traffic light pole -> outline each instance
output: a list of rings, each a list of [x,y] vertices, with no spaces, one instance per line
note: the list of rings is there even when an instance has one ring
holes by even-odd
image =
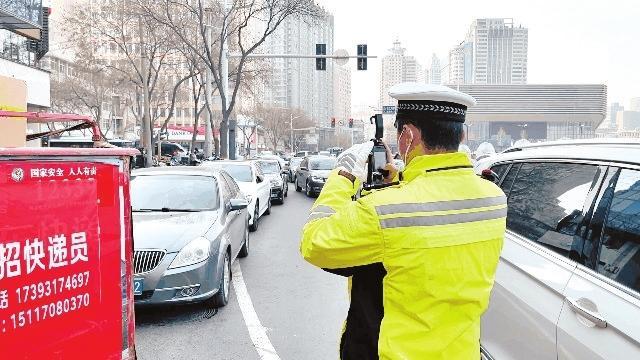
[[[355,56],[341,55],[316,55],[294,54],[247,54],[245,58],[272,58],[295,59],[316,59],[320,58],[327,59],[370,59],[377,58],[377,56],[359,55]],[[222,45],[222,52],[221,77],[224,94],[228,94],[229,84],[229,80],[228,76],[229,70],[229,64],[228,60],[231,58],[242,58],[244,55],[235,53],[233,54],[228,53],[226,37]],[[228,151],[229,159],[234,160],[236,159],[235,139],[235,122],[230,119],[228,125],[227,134],[220,134],[220,136],[228,136]],[[227,4],[227,0],[224,3],[226,10]]]
[[[296,58],[298,59],[311,58],[342,59],[368,59],[377,58],[377,56],[359,56],[355,55],[351,56],[331,55],[313,55],[291,54],[250,54],[245,56],[248,58]],[[231,58],[240,58],[243,56],[240,54],[229,54],[228,57]]]

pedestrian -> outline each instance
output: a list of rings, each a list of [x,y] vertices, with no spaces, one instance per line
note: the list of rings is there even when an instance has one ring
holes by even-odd
[[[169,163],[170,166],[176,166],[181,165],[181,155],[179,150],[178,149],[174,149],[176,150],[173,150]]]
[[[463,128],[467,108],[476,103],[471,96],[443,86],[412,83],[394,85],[389,94],[398,101],[396,123],[398,148],[406,167],[402,174],[392,174],[386,181],[401,181],[353,200],[367,176],[367,160],[373,143],[358,144],[341,154],[312,210],[304,229],[300,250],[303,257],[316,266],[351,277],[351,302],[340,348],[340,359],[479,359],[480,317],[487,308],[505,232],[507,206],[504,194],[496,185],[475,175],[468,157],[457,151],[464,135]]]

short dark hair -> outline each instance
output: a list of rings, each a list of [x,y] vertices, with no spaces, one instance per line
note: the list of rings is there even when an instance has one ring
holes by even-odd
[[[448,151],[458,151],[458,149],[462,139],[464,128],[463,123],[451,121],[431,120],[413,121],[409,119],[398,121],[398,134],[402,132],[403,125],[410,124],[420,129],[423,143],[430,149],[436,149]]]

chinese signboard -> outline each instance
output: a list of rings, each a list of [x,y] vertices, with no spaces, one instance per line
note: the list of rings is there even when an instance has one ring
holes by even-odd
[[[120,208],[118,194],[118,167],[108,164],[85,162],[8,162],[0,162],[0,216],[3,220],[0,224],[0,345],[0,358],[37,358],[51,353],[52,347],[59,354],[79,353],[81,349],[92,348],[92,357],[108,353],[107,348],[122,350],[122,320],[120,228]],[[79,333],[94,334],[75,343],[68,340]],[[106,323],[107,318],[118,319],[115,325]],[[60,343],[67,343],[66,347],[60,348]]]

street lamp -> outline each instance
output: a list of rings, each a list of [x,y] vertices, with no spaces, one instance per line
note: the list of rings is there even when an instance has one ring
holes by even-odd
[[[293,126],[293,120],[302,117],[302,115],[301,115],[294,117],[292,113],[290,115],[290,144],[292,153],[296,154],[295,153],[294,145]]]
[[[465,138],[467,146],[469,143],[469,128],[474,124],[471,124],[463,123],[466,129],[466,134]]]
[[[523,134],[526,135],[526,129],[528,126],[528,124],[526,123],[516,125],[522,129],[520,134],[521,138],[524,138]]]

